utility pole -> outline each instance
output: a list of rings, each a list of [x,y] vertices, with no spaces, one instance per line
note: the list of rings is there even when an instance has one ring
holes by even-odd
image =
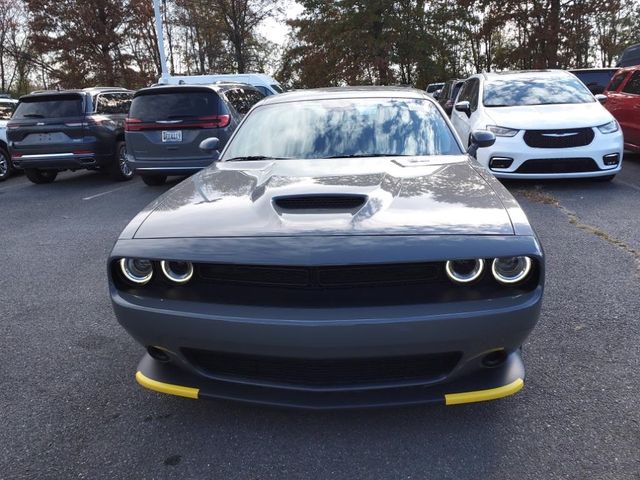
[[[164,46],[164,39],[163,26],[160,7],[160,0],[153,0],[154,11],[155,17],[155,23],[156,33],[158,41],[158,45],[161,67],[161,74],[160,83],[168,83],[169,76]]]

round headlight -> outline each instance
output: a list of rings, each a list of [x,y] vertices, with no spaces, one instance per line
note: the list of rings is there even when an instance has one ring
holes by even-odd
[[[447,275],[454,282],[463,284],[472,282],[478,279],[482,274],[484,267],[484,259],[470,259],[468,260],[461,260],[447,261],[445,267]]]
[[[526,256],[518,256],[516,257],[506,257],[494,259],[492,265],[492,272],[495,279],[501,283],[506,284],[515,284],[525,279],[531,271],[532,266],[532,262],[530,258]]]
[[[153,275],[153,265],[151,261],[147,259],[129,258],[122,258],[119,262],[121,272],[126,279],[132,283],[138,285],[144,285],[150,281]]]
[[[194,272],[193,263],[186,261],[163,261],[160,262],[162,271],[167,279],[175,283],[180,284],[186,284],[192,277]]]

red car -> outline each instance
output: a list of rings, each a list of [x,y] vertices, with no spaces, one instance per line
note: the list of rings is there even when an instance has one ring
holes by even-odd
[[[624,144],[625,148],[634,152],[640,152],[640,66],[621,68],[612,79],[608,85],[604,93],[608,97],[605,106],[621,125],[624,137]]]

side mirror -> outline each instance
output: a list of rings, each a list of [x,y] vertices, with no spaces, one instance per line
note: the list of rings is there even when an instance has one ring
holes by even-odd
[[[456,111],[458,111],[466,113],[466,115],[470,117],[471,113],[471,109],[470,102],[466,101],[463,101],[456,103],[454,107]]]
[[[433,98],[437,100],[440,98],[440,91],[436,91],[435,93],[434,91]]]
[[[605,104],[608,98],[606,95],[601,94],[597,94],[596,93],[595,98],[600,104]]]
[[[200,150],[201,150],[207,153],[215,153],[218,148],[220,142],[218,138],[216,137],[210,137],[205,139],[201,142],[199,146]]]
[[[487,130],[476,130],[471,133],[470,143],[467,152],[471,156],[475,157],[478,149],[481,148],[485,148],[491,146],[495,143],[496,139],[495,134]]]

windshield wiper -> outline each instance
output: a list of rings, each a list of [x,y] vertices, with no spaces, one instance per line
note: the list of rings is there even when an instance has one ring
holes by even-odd
[[[223,160],[226,162],[235,161],[247,161],[270,160],[282,160],[290,158],[288,157],[277,157],[258,155],[255,155],[251,156],[245,156],[235,157],[228,159]]]
[[[30,113],[28,113],[23,115],[24,118],[44,118],[44,115],[40,114]]]
[[[320,157],[320,159],[328,159],[349,158],[356,158],[379,157],[392,157],[409,156],[413,155],[401,154],[380,154],[376,153],[374,154],[355,154],[337,155],[325,157]]]

